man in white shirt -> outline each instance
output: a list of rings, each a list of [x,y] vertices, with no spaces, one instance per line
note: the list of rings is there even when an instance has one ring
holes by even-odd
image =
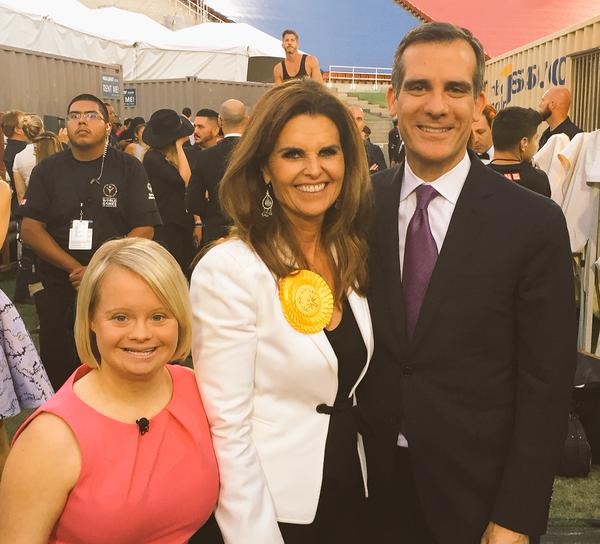
[[[480,44],[469,31],[447,23],[427,23],[409,31],[397,49],[388,99],[390,114],[398,116],[400,133],[406,148],[406,161],[373,177],[376,207],[374,241],[371,253],[370,304],[375,335],[375,356],[357,399],[372,433],[365,431],[370,489],[382,532],[377,542],[405,541],[414,544],[532,544],[545,532],[554,474],[564,441],[576,349],[575,312],[568,236],[562,210],[551,201],[509,182],[483,165],[467,147],[473,121],[478,119],[484,106],[483,87],[484,55]]]

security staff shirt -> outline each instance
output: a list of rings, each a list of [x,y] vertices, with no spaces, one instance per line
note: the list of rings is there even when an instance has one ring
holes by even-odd
[[[101,177],[102,157],[92,161],[80,161],[74,158],[70,149],[58,153],[47,158],[33,169],[24,202],[19,211],[20,215],[45,223],[47,231],[63,250],[70,254],[83,265],[87,265],[93,254],[102,243],[110,239],[126,236],[133,228],[145,226],[157,226],[162,223],[147,176],[140,162],[133,157],[110,147],[107,150]],[[69,232],[73,221],[80,219],[90,221],[93,232],[91,250],[69,250]],[[64,281],[68,279],[67,273],[41,260],[39,270],[42,282],[50,280]]]

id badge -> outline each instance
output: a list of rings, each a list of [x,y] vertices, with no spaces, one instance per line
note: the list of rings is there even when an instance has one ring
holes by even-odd
[[[70,250],[92,250],[92,237],[93,239],[92,221],[88,220],[73,220],[69,233],[69,242],[68,246]]]

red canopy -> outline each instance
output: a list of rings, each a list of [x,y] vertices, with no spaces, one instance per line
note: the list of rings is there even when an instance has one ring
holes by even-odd
[[[394,0],[422,21],[447,21],[469,29],[483,44],[486,52],[491,58],[600,15],[600,4],[598,0],[502,0],[496,3],[467,0],[415,0],[411,2],[403,0]]]

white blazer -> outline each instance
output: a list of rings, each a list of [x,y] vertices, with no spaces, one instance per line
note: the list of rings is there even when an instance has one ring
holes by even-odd
[[[337,358],[324,332],[304,335],[292,328],[283,315],[279,301],[277,281],[267,267],[243,241],[233,239],[224,242],[210,250],[197,265],[192,276],[191,295],[193,314],[193,355],[195,371],[211,427],[220,473],[221,487],[216,516],[226,544],[283,544],[277,522],[307,524],[314,520],[321,488],[325,446],[330,416],[315,411],[318,404],[333,405],[337,392]],[[348,298],[368,353],[361,375],[352,389],[351,397],[367,369],[373,350],[373,335],[367,300],[351,292]],[[364,470],[364,450],[359,436],[358,446]]]

